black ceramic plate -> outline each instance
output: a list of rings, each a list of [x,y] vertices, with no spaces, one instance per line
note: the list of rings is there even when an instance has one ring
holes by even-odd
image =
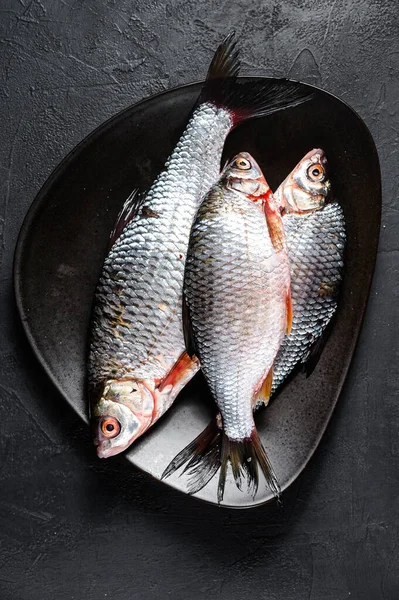
[[[20,316],[29,340],[43,367],[71,406],[87,421],[87,409],[84,391],[86,343],[92,298],[105,253],[109,235],[120,207],[133,188],[146,188],[159,172],[182,132],[200,89],[199,83],[172,90],[142,102],[118,114],[85,139],[59,166],[36,197],[22,228],[15,256],[15,290]],[[298,373],[256,420],[260,434],[284,490],[299,475],[314,452],[329,421],[349,367],[364,314],[375,261],[380,223],[381,192],[378,157],[371,135],[362,121],[347,105],[325,92],[315,89],[314,99],[296,108],[244,124],[230,135],[224,153],[228,158],[239,151],[249,151],[260,164],[274,190],[306,152],[313,147],[323,147],[329,160],[333,187],[345,213],[348,237],[345,276],[336,322],[317,367],[310,379]],[[183,392],[170,410],[126,455],[128,460],[157,478],[173,456],[206,426],[211,415],[208,393],[202,377],[198,375]],[[268,501],[272,497],[265,484],[261,484],[255,500],[238,490],[229,478],[224,503],[232,507],[249,507]],[[210,502],[216,502],[216,483],[215,479],[196,496]],[[174,475],[165,482],[185,492],[185,478]]]

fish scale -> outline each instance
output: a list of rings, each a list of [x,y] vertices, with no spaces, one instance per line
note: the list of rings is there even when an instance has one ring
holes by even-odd
[[[162,378],[184,350],[181,320],[173,317],[181,310],[181,298],[185,261],[191,222],[194,217],[204,190],[209,188],[218,178],[224,140],[232,126],[232,119],[227,111],[204,103],[195,112],[163,171],[149,191],[139,214],[129,223],[115,243],[106,259],[96,294],[89,366],[89,383],[94,386],[108,379],[117,379],[130,376],[142,379]],[[146,214],[155,216],[143,218]]]
[[[309,214],[301,215],[292,213],[284,215],[283,220],[291,267],[291,291],[293,307],[293,319],[291,333],[284,340],[276,358],[273,375],[272,393],[275,392],[299,361],[306,362],[314,344],[320,337],[335,311],[337,306],[337,291],[342,280],[343,258],[346,237],[343,209],[336,203],[330,203],[322,209]],[[320,284],[331,284],[331,293],[320,293]],[[258,402],[257,407],[262,405]]]
[[[285,253],[276,254],[271,242],[261,205],[247,199],[243,194],[227,190],[221,198],[220,189],[216,188],[203,202],[193,227],[186,267],[186,274],[184,290],[190,313],[196,349],[206,379],[222,413],[225,433],[231,440],[249,438],[254,428],[252,409],[252,399],[256,388],[267,374],[283,337],[286,317],[286,291],[289,284],[288,258]]]

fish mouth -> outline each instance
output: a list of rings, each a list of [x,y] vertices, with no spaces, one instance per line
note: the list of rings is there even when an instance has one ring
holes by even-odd
[[[95,443],[97,456],[102,459],[111,457],[121,453],[122,452],[127,448],[129,444],[128,444],[123,447],[119,446],[109,447],[103,442],[97,442],[99,443]]]
[[[119,448],[104,448],[102,443],[100,443],[96,445],[96,451],[98,458],[102,458],[101,459],[110,457],[120,453],[121,450],[117,449]]]
[[[96,451],[97,456],[100,458],[107,458],[109,455],[108,451],[112,449],[110,448],[106,448],[106,442],[105,444],[103,440],[102,442],[96,434],[94,437],[93,435],[93,441]]]

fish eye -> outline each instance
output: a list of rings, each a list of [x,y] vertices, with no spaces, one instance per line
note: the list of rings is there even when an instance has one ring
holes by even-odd
[[[111,417],[107,417],[102,420],[101,425],[101,430],[104,435],[108,438],[112,438],[118,435],[120,432],[121,427],[120,424],[115,418]]]
[[[250,161],[244,158],[239,158],[235,160],[234,166],[240,170],[248,170],[251,168],[251,164]]]
[[[307,175],[310,180],[314,182],[319,182],[323,180],[325,175],[324,169],[320,163],[316,163],[309,166],[307,170]]]

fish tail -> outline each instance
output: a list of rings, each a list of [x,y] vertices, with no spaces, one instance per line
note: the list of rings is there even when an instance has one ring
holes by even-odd
[[[187,489],[189,494],[195,494],[208,484],[220,468],[217,498],[219,503],[223,500],[228,464],[231,464],[234,479],[238,488],[242,491],[243,477],[247,482],[248,492],[255,498],[259,483],[258,464],[263,473],[267,483],[276,498],[279,499],[281,493],[279,484],[270,461],[255,429],[250,437],[243,440],[234,440],[228,437],[219,427],[215,418],[205,429],[172,460],[162,473],[161,480],[169,477],[184,465],[183,473],[189,474]]]
[[[231,89],[235,82],[240,68],[239,54],[234,37],[235,33],[231,32],[223,41],[217,49],[209,67],[205,83],[202,89],[197,105],[209,102],[219,107],[223,107],[227,104],[229,96],[231,95]]]
[[[230,438],[224,433],[222,435],[222,443],[220,463],[220,472],[217,497],[219,503],[223,500],[228,464],[230,461],[235,482],[238,488],[242,490],[242,479],[243,475],[247,479],[248,492],[255,497],[259,484],[258,464],[265,477],[266,481],[275,497],[279,499],[281,493],[280,486],[270,461],[262,444],[255,428],[250,437],[242,440],[234,440]]]
[[[200,490],[209,482],[219,469],[220,464],[221,431],[218,426],[216,419],[210,422],[206,428],[171,461],[162,474],[161,479],[167,478],[185,464],[182,474],[186,472],[189,476],[187,490],[190,495],[196,493]]]
[[[233,30],[223,41],[218,47],[216,51],[209,67],[206,79],[206,84],[210,83],[213,80],[230,79],[235,81],[240,69],[239,52],[237,48],[237,43],[235,39],[235,33]]]
[[[313,94],[304,86],[296,82],[284,79],[261,80],[242,83],[237,83],[237,78],[240,68],[239,54],[234,37],[236,33],[232,32],[224,40],[217,49],[209,68],[206,80],[199,99],[198,104],[209,102],[230,112],[233,122],[233,127],[250,118],[266,116],[280,110],[296,106],[312,98]]]
[[[233,127],[248,119],[267,116],[275,112],[289,108],[295,107],[313,98],[314,94],[301,84],[296,82],[285,79],[264,79],[250,82],[236,83],[230,87],[229,93],[225,100],[225,106],[231,113],[233,120]]]

